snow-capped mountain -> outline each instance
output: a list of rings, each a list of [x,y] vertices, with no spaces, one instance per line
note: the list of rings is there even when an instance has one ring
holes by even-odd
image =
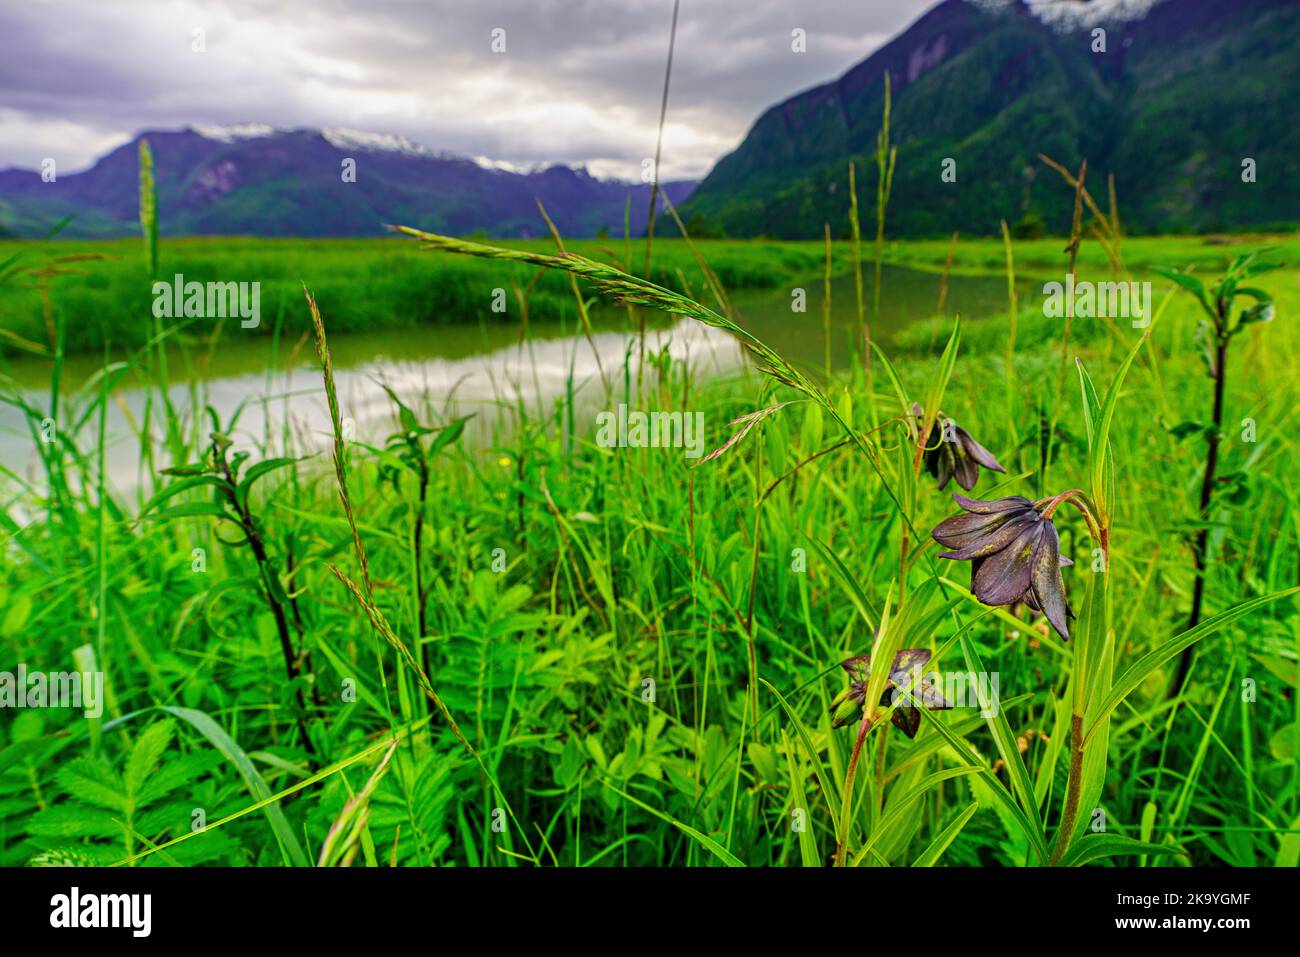
[[[626,201],[631,197],[631,229],[637,234],[646,227],[649,185],[596,179],[580,168],[552,166],[525,171],[434,150],[402,136],[340,128],[290,129],[254,124],[231,126],[196,125],[175,131],[149,131],[104,156],[91,169],[45,182],[35,170],[0,171],[0,228],[21,235],[39,235],[65,214],[76,217],[64,235],[112,236],[137,232],[138,140],[147,138],[154,153],[162,231],[172,234],[333,235],[378,235],[387,222],[402,222],[450,233],[484,232],[496,236],[541,236],[547,232],[536,205],[540,200],[564,236],[592,236],[602,229],[621,235]],[[662,185],[671,202],[687,198],[694,184],[675,182]]]

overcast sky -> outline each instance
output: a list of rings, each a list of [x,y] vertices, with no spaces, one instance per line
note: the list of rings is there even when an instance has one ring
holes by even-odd
[[[673,0],[422,0],[27,0],[0,8],[0,165],[33,168],[53,156],[61,172],[79,170],[141,130],[202,124],[340,127],[403,135],[430,148],[527,166],[542,162],[585,163],[596,175],[638,178],[643,158],[653,156]],[[738,143],[762,109],[813,85],[835,78],[904,28],[937,0],[682,0],[663,154],[664,178],[699,177]],[[806,53],[792,52],[792,30],[806,30]],[[492,33],[505,30],[505,53],[492,52]],[[201,29],[206,52],[193,52],[195,30]]]

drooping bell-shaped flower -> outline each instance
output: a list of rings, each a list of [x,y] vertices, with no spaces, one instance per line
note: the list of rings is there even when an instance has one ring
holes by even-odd
[[[925,468],[938,482],[938,489],[943,490],[954,476],[963,490],[970,491],[978,481],[980,466],[1001,473],[1006,471],[990,452],[950,418],[940,418],[935,422],[927,439],[924,460]],[[914,404],[911,411],[919,418],[923,418],[923,411],[919,405]]]
[[[910,738],[914,738],[921,723],[917,703],[928,709],[942,711],[953,707],[946,701],[930,676],[922,674],[922,669],[930,659],[932,653],[925,649],[903,649],[896,654],[879,705],[887,707],[897,698],[897,706],[892,713],[891,722]],[[850,686],[838,694],[831,704],[832,728],[839,728],[848,723],[863,705],[870,674],[870,654],[864,653],[845,660],[840,664],[850,676]]]
[[[951,550],[939,554],[943,558],[972,562],[972,592],[979,601],[989,606],[1004,606],[1021,602],[1042,613],[1061,636],[1068,639],[1067,619],[1073,616],[1066,601],[1060,568],[1074,563],[1061,555],[1058,532],[1050,518],[1044,516],[1030,499],[1014,496],[991,501],[978,501],[955,493],[954,498],[965,511],[942,522],[932,532],[933,539]]]

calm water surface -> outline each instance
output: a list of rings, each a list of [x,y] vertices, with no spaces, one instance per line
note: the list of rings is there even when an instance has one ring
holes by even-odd
[[[595,411],[605,403],[592,344],[569,328],[533,323],[522,347],[516,326],[496,321],[450,323],[432,327],[329,338],[345,427],[359,440],[378,442],[393,429],[392,404],[379,383],[386,384],[427,418],[477,413],[470,440],[487,441],[505,409],[549,407],[572,379],[579,416]],[[224,421],[240,409],[235,444],[282,449],[289,435],[298,451],[327,448],[331,432],[320,374],[310,342],[281,342],[275,356],[269,336],[242,336],[234,325],[210,351],[198,347],[169,354],[172,403],[182,411],[211,404]],[[799,367],[819,371],[824,363],[821,278],[812,276],[805,284],[805,312],[793,312],[790,288],[746,292],[732,297],[742,324]],[[647,351],[665,351],[707,377],[734,372],[742,365],[739,351],[729,335],[690,320],[654,326],[647,335]],[[886,266],[882,276],[882,309],[872,321],[872,335],[887,348],[891,337],[912,322],[935,315],[940,279],[936,273]],[[137,431],[147,404],[142,384],[129,377],[119,384],[107,416],[109,478],[120,490],[140,484],[143,475]],[[1005,278],[949,276],[946,312],[976,319],[1006,312]],[[596,312],[595,352],[609,379],[620,382],[629,352],[635,376],[635,333],[626,330],[625,313],[608,307]],[[37,480],[40,465],[26,418],[10,405],[0,405],[0,461],[10,470]],[[832,279],[831,354],[834,366],[845,366],[857,328],[856,292],[852,276]],[[61,420],[74,422],[94,395],[78,394],[103,364],[98,356],[74,356],[65,365],[61,392],[72,399],[60,412]],[[0,366],[19,383],[27,400],[44,411],[48,407],[50,363],[25,357]],[[97,424],[93,415],[78,431],[75,442],[83,451],[94,448]],[[864,268],[864,298],[869,317],[872,313],[872,268]]]

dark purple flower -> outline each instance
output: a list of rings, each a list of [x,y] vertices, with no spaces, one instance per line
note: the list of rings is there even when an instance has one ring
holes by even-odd
[[[971,491],[978,480],[980,466],[1003,474],[1005,470],[990,452],[950,418],[940,418],[935,422],[927,439],[924,463],[928,472],[937,479],[939,489],[943,490],[953,476],[964,490]],[[914,404],[912,410],[919,418],[923,416],[922,408]]]
[[[942,558],[972,561],[972,592],[980,602],[992,606],[1004,606],[1021,602],[1042,613],[1061,636],[1068,639],[1067,619],[1074,617],[1066,602],[1060,568],[1074,563],[1061,555],[1058,533],[1050,518],[1044,517],[1030,500],[1017,496],[981,502],[955,493],[954,498],[966,512],[942,521],[932,532],[933,539],[951,550],[939,554]]]
[[[932,676],[923,676],[921,670],[932,655],[927,649],[903,649],[896,654],[879,705],[888,707],[896,693],[900,699],[890,721],[910,738],[915,737],[920,723],[919,711],[903,692],[928,709],[943,710],[952,708],[935,686]],[[832,715],[832,728],[839,728],[848,723],[863,704],[870,675],[870,654],[859,654],[840,663],[850,676],[850,686],[840,692],[832,702],[829,710]]]

